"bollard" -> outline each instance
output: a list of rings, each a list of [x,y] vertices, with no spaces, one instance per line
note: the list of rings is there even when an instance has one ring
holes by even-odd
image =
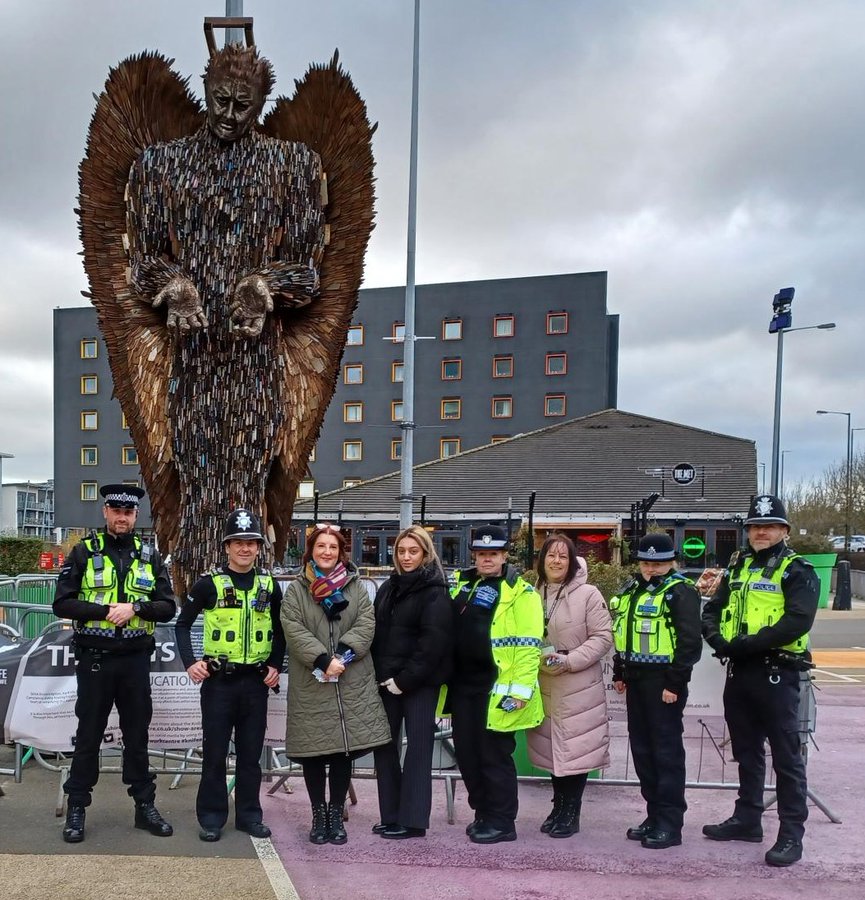
[[[851,571],[850,561],[842,560],[837,563],[836,570],[836,584],[835,597],[833,603],[833,610],[852,610]]]

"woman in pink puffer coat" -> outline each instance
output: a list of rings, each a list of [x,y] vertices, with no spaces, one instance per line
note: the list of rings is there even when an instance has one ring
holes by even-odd
[[[557,838],[568,837],[579,832],[582,797],[589,771],[609,765],[609,733],[602,660],[612,646],[611,618],[600,590],[587,583],[586,561],[577,555],[573,542],[566,535],[554,534],[545,539],[538,558],[538,589],[544,601],[546,634],[540,672],[540,682],[546,718],[539,726],[527,732],[528,752],[533,765],[550,770],[553,787],[553,810],[541,826],[541,831]]]

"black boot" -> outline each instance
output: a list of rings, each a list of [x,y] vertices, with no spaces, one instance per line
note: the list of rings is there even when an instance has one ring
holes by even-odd
[[[330,802],[327,808],[328,834],[328,839],[329,843],[339,845],[347,843],[347,833],[344,827],[343,820],[343,803],[336,803]]]
[[[554,789],[553,802],[553,807],[551,813],[544,821],[540,827],[541,833],[549,833],[561,815],[565,800],[565,796],[561,791]]]
[[[68,809],[65,824],[62,835],[65,842],[70,843],[76,843],[84,840],[85,820],[85,807],[70,805]]]
[[[578,798],[566,798],[563,805],[561,814],[558,819],[553,825],[549,832],[550,837],[557,838],[566,838],[580,832],[580,820],[581,802]]]
[[[326,804],[322,803],[312,807],[313,814],[312,825],[309,834],[309,841],[314,844],[321,845],[328,843],[329,837],[328,813]]]
[[[146,803],[137,803],[135,809],[135,827],[147,830],[154,836],[167,837],[173,835],[173,829],[171,825],[164,820],[157,810],[153,802]]]

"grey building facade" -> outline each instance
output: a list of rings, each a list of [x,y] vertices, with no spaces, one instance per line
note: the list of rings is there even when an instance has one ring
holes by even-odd
[[[617,405],[618,316],[606,313],[606,272],[597,272],[417,286],[416,300],[415,389],[415,463],[423,463]],[[362,289],[342,362],[339,381],[310,464],[309,478],[299,488],[303,498],[389,473],[400,466],[401,447],[404,287]],[[56,309],[54,322],[56,522],[61,526],[90,527],[102,521],[97,487],[107,482],[140,482],[137,457],[113,391],[107,356],[92,308]],[[143,505],[138,522],[149,525],[149,506]]]

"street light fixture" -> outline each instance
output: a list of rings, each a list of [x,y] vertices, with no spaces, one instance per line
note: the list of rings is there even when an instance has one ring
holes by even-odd
[[[773,300],[774,314],[769,326],[769,334],[778,333],[777,347],[774,415],[771,474],[771,493],[777,496],[779,480],[781,395],[783,368],[783,336],[788,332],[817,329],[822,330],[833,329],[837,326],[832,322],[792,328],[792,305],[795,289],[790,287],[779,290]]]
[[[852,495],[852,475],[853,443],[852,412],[829,410],[817,410],[817,415],[839,415],[847,417],[847,453],[846,476],[846,505],[845,528],[845,552],[850,553],[851,519]]]

